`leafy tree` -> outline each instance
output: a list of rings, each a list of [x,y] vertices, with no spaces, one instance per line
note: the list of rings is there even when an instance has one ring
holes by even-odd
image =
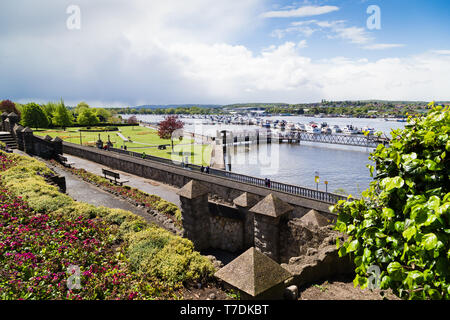
[[[106,122],[112,117],[111,112],[103,108],[96,108],[94,109],[97,117],[99,118],[100,122]]]
[[[182,121],[178,120],[178,116],[174,115],[169,115],[171,116],[166,116],[164,120],[159,123],[158,130],[158,134],[161,139],[171,139],[172,148],[172,152],[174,147],[173,138],[173,134],[176,130],[181,129],[184,127],[184,123]]]
[[[342,245],[338,243],[339,255],[352,254],[356,266],[354,284],[366,288],[375,278],[368,273],[372,266],[377,266],[381,272],[378,278],[381,289],[391,288],[399,297],[411,299],[450,299],[450,203],[449,164],[450,142],[450,116],[449,107],[434,106],[427,114],[409,118],[405,129],[392,130],[392,140],[388,148],[380,144],[370,157],[376,165],[376,176],[360,200],[348,201],[340,201],[332,210],[338,214],[336,229],[350,236]],[[372,177],[375,169],[368,165]]]
[[[21,117],[21,113],[19,109],[16,107],[15,103],[10,100],[7,99],[0,102],[0,113],[7,112],[8,114],[12,112],[13,112],[19,116],[19,118]]]
[[[88,104],[87,103],[83,101],[83,102],[78,103],[74,110],[74,114],[77,116],[81,114],[83,110],[88,109],[90,108]]]
[[[49,126],[51,126],[54,124],[53,117],[54,114],[57,108],[59,103],[52,102],[48,102],[47,104],[42,105],[42,108],[46,115],[49,120]]]
[[[138,122],[137,117],[133,115],[134,116],[132,116],[127,119],[127,123],[130,124],[137,124]]]
[[[26,127],[43,128],[47,128],[49,124],[49,121],[43,109],[39,104],[33,103],[29,103],[23,106],[22,113],[22,117],[21,121],[22,125]]]
[[[91,126],[96,124],[100,121],[99,120],[95,113],[92,109],[88,108],[83,108],[77,118],[77,122],[82,125]]]
[[[70,126],[73,124],[71,112],[66,108],[63,100],[61,98],[61,102],[57,105],[55,110],[53,114],[53,123],[57,126],[63,127],[65,131],[66,126]]]

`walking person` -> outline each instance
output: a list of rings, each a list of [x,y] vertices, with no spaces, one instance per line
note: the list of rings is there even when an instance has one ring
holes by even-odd
[[[205,170],[206,173],[209,174],[209,169],[210,169],[208,165]]]
[[[206,168],[202,165],[200,169],[201,172],[203,173],[205,169]]]

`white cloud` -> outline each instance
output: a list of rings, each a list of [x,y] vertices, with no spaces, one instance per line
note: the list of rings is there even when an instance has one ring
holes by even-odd
[[[294,42],[288,41],[279,46],[272,45],[260,51],[252,50],[247,46],[235,44],[236,34],[242,34],[252,25],[259,9],[256,0],[235,1],[217,0],[213,9],[208,0],[176,1],[136,1],[132,2],[112,1],[80,2],[82,17],[81,31],[71,32],[65,29],[65,4],[55,5],[52,1],[30,8],[24,6],[24,16],[11,14],[18,9],[10,3],[2,5],[10,27],[7,32],[0,28],[0,74],[5,76],[0,77],[0,98],[23,99],[35,99],[39,101],[58,100],[62,96],[68,105],[84,100],[90,103],[108,105],[122,105],[181,103],[224,103],[262,101],[291,102],[319,101],[323,98],[337,100],[357,99],[448,100],[448,84],[450,80],[450,56],[441,50],[403,58],[395,58],[372,61],[364,59],[333,58],[317,61],[305,56],[302,49],[310,43],[309,39]],[[323,21],[294,25],[290,27],[333,28],[347,28],[343,21]],[[345,41],[359,41],[358,45],[368,46],[374,43],[364,41],[364,35],[355,31],[345,33]],[[197,8],[203,8],[200,15]],[[24,19],[29,16],[38,18]]]
[[[274,11],[264,12],[261,16],[265,18],[283,18],[302,17],[306,17],[327,14],[339,10],[339,7],[335,6],[305,6],[299,8],[287,10]]]
[[[450,55],[450,50],[432,50],[431,52],[436,54],[443,55]]]
[[[372,50],[382,50],[394,48],[404,47],[406,45],[402,44],[391,44],[377,43],[375,44],[367,45],[363,47],[363,49]]]
[[[403,47],[403,44],[397,44],[375,43],[375,39],[365,28],[352,26],[347,26],[347,21],[343,20],[328,21],[308,20],[302,21],[295,21],[290,24],[290,26],[284,29],[277,29],[273,31],[271,35],[280,39],[286,36],[287,34],[298,33],[304,36],[309,37],[315,33],[320,32],[324,33],[328,39],[339,39],[344,40],[350,43],[359,45],[362,49],[369,50],[382,50],[394,48]]]

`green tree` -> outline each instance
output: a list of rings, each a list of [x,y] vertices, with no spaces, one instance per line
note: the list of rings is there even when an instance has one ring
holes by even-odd
[[[67,126],[71,126],[73,124],[71,112],[66,108],[63,100],[61,98],[61,101],[57,106],[53,114],[53,121],[54,125],[62,127],[65,129]]]
[[[88,108],[84,108],[78,116],[77,118],[77,122],[82,125],[91,126],[96,124],[100,121],[99,120],[95,113],[92,109]]]
[[[80,115],[83,110],[88,109],[90,108],[88,104],[87,103],[83,101],[83,102],[78,103],[74,110],[74,114],[77,116]]]
[[[353,258],[356,266],[354,284],[366,288],[374,278],[369,272],[372,266],[376,266],[382,271],[378,277],[381,290],[391,288],[399,297],[411,299],[450,299],[450,201],[449,166],[450,140],[450,116],[449,107],[433,106],[428,114],[409,118],[405,129],[393,130],[389,148],[380,144],[370,157],[376,165],[376,176],[360,200],[348,201],[341,201],[331,210],[338,214],[336,229],[347,234],[349,238],[342,244],[338,244],[340,255],[350,254]],[[375,167],[369,166],[371,176],[373,176]]]
[[[103,108],[95,108],[94,110],[96,115],[99,119],[100,122],[106,122],[112,117],[111,112]]]
[[[49,121],[44,111],[40,105],[35,103],[29,103],[24,105],[22,109],[22,118],[21,122],[23,126],[27,127],[40,128],[47,128],[49,124]]]

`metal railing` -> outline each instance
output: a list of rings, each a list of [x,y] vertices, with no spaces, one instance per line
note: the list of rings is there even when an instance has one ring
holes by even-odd
[[[213,168],[209,168],[209,174],[212,175],[229,179],[240,182],[254,185],[282,192],[328,203],[333,204],[337,203],[340,200],[346,200],[348,197],[332,193],[320,191],[295,185],[288,184],[274,181],[270,181],[270,186],[266,186],[266,182],[265,179]],[[174,160],[148,155],[144,155],[140,153],[123,149],[109,148],[110,151],[142,159],[156,161],[165,164],[181,166],[199,172],[201,171],[201,166],[193,164],[185,164],[179,161],[172,161]]]

